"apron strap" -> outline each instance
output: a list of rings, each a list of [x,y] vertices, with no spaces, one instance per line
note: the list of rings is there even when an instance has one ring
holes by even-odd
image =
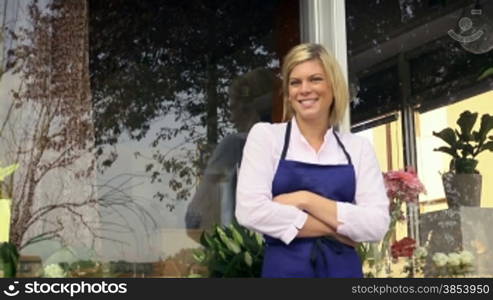
[[[285,160],[289,144],[290,140],[291,125],[291,121],[288,121],[286,130],[285,135],[284,144],[281,156],[281,160]]]
[[[289,146],[291,129],[291,121],[288,121],[285,133],[284,142],[283,148],[280,160],[285,160],[287,152]],[[333,133],[336,139],[339,146],[340,146],[344,153],[347,159],[349,165],[352,165],[352,161],[350,156],[337,134],[335,130],[333,130]]]
[[[352,161],[351,158],[349,154],[346,150],[343,144],[340,140],[340,139],[336,133],[335,129],[334,128],[333,133],[339,145],[342,149],[348,161],[348,164],[351,165],[352,165]]]

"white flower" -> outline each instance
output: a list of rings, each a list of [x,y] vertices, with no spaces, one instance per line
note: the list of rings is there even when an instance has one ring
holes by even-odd
[[[51,265],[47,265],[44,269],[44,277],[51,278],[62,278],[66,276],[66,275],[62,267],[58,264],[49,264]]]
[[[414,254],[418,259],[421,258],[425,258],[428,254],[428,253],[425,247],[419,247],[415,250]]]
[[[446,254],[439,252],[438,252],[433,255],[432,259],[436,266],[441,267],[445,266],[446,265],[448,260],[448,256]]]
[[[465,250],[459,253],[460,257],[460,262],[464,265],[472,265],[473,263],[474,257],[472,253],[468,251]]]
[[[461,262],[461,258],[459,254],[457,253],[449,253],[448,255],[448,259],[447,264],[452,267],[459,266]]]

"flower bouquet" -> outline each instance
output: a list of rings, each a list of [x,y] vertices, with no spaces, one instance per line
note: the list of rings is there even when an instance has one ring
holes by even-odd
[[[390,203],[389,207],[391,220],[390,219],[389,230],[384,238],[385,245],[388,246],[391,238],[393,236],[397,222],[405,220],[405,216],[402,208],[402,204],[417,203],[419,194],[422,193],[426,193],[426,189],[417,176],[415,170],[411,167],[407,167],[406,170],[390,171],[383,173],[385,188],[386,186],[387,193]]]
[[[403,272],[407,277],[411,277],[415,276],[414,271],[417,271],[423,273],[426,262],[426,257],[428,256],[428,252],[425,247],[417,247],[415,240],[409,237],[406,237],[402,239],[393,243],[391,247],[391,253],[392,259],[396,261],[400,258],[404,258],[407,259],[407,263],[404,265]],[[413,269],[413,265],[416,267]]]
[[[412,167],[407,167],[407,170],[389,171],[383,174],[384,178],[384,183],[387,191],[387,195],[390,201],[390,206],[391,220],[390,229],[393,229],[397,221],[403,220],[405,219],[404,214],[401,208],[403,203],[417,203],[419,194],[427,192],[424,186],[420,181],[415,171]]]
[[[426,189],[417,176],[415,171],[412,167],[408,167],[404,170],[390,171],[383,173],[384,182],[387,192],[388,197],[390,202],[389,206],[390,220],[389,228],[382,241],[379,245],[373,245],[379,249],[373,249],[373,252],[376,252],[373,258],[371,265],[376,267],[376,273],[377,277],[384,263],[387,263],[387,273],[391,273],[390,266],[390,242],[395,236],[395,229],[398,222],[405,220],[405,215],[403,209],[403,204],[417,203],[419,194],[422,193],[426,193]],[[411,254],[414,248],[410,248],[402,251],[407,251]],[[408,240],[404,240],[404,244],[410,241]],[[394,252],[397,250],[394,247]]]

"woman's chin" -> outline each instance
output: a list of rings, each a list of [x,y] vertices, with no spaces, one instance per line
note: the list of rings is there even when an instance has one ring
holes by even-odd
[[[305,121],[315,121],[324,118],[326,118],[326,115],[321,113],[317,111],[312,111],[304,110],[306,111],[297,112],[297,117]]]

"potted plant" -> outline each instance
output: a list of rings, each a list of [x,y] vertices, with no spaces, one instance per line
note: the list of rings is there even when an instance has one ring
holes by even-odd
[[[204,232],[201,237],[201,242],[203,249],[198,249],[194,255],[195,260],[200,264],[208,268],[209,276],[212,277],[260,277],[263,258],[263,252],[265,244],[262,236],[258,233],[251,231],[240,225],[234,219],[233,224],[220,226],[215,225],[211,233]]]
[[[473,131],[474,126],[478,117],[478,113],[472,113],[468,110],[461,113],[457,121],[460,131],[459,130],[448,127],[438,132],[433,132],[433,135],[445,141],[448,145],[433,150],[446,153],[452,156],[450,163],[449,171],[442,175],[442,179],[449,208],[457,208],[460,206],[480,206],[482,178],[480,173],[476,168],[478,164],[477,156],[482,152],[486,150],[493,151],[493,135],[488,136],[489,132],[493,129],[493,116],[486,114],[482,115],[480,127],[478,131]]]

